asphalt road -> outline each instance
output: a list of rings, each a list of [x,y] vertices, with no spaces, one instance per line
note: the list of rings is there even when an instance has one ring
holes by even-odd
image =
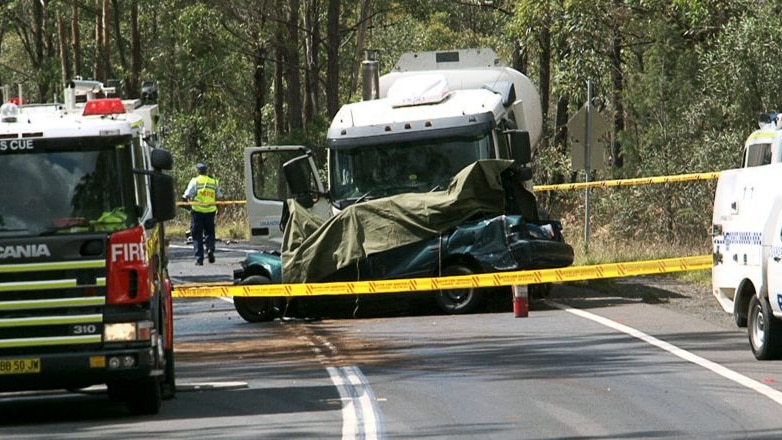
[[[175,308],[178,396],[164,403],[159,416],[134,418],[119,404],[110,403],[99,390],[80,394],[56,394],[0,397],[0,437],[5,438],[344,438],[617,439],[702,438],[707,439],[782,438],[782,425],[778,416],[782,402],[782,365],[778,362],[755,362],[742,331],[675,305],[687,296],[657,288],[655,302],[632,285],[609,294],[588,289],[583,285],[555,285],[550,302],[535,304],[527,318],[514,318],[510,311],[459,316],[412,312],[399,317],[373,313],[359,319],[346,318],[249,324],[242,320],[227,301],[220,299],[176,299]],[[186,248],[176,251],[170,270],[176,282],[226,281],[243,253],[241,245],[219,245],[216,264],[194,267]]]

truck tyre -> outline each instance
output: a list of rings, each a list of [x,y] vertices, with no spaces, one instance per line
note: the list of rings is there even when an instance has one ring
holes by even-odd
[[[161,385],[158,379],[154,378],[148,378],[132,384],[126,391],[125,399],[127,408],[134,415],[153,415],[158,414],[161,406],[162,395],[161,392]]]
[[[173,399],[175,397],[176,389],[175,375],[174,358],[174,353],[173,349],[165,349],[165,359],[164,378],[161,384],[161,395],[162,399],[167,400]]]
[[[768,360],[779,359],[782,354],[782,322],[773,316],[770,304],[765,298],[760,299],[754,294],[750,301],[748,319],[748,336],[751,348],[756,359],[761,360]]]
[[[236,296],[233,298],[235,308],[239,315],[248,322],[255,323],[272,321],[277,315],[274,299],[263,297],[242,297]],[[261,275],[253,275],[241,280],[238,285],[250,285],[271,284],[270,279]]]
[[[485,296],[481,289],[472,288],[454,289],[448,289],[440,290],[435,293],[435,299],[441,310],[449,314],[466,314],[474,312],[480,308],[484,302]],[[459,265],[452,265],[445,268],[442,272],[442,276],[472,275],[475,272],[467,266]]]

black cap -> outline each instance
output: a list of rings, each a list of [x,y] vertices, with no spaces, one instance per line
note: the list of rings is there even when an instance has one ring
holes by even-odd
[[[196,169],[200,172],[206,172],[207,168],[207,166],[203,163],[200,162],[196,164]]]

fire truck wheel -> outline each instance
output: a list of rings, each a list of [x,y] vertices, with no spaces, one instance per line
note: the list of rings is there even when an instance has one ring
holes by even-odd
[[[760,299],[754,294],[750,300],[748,320],[748,335],[751,348],[756,359],[761,360],[768,360],[779,359],[782,355],[782,322],[773,316],[770,304],[765,298]]]
[[[154,415],[158,413],[161,406],[162,395],[161,394],[161,385],[158,379],[154,378],[148,378],[132,384],[133,389],[128,392],[126,396],[126,405],[131,413],[135,415]]]
[[[176,387],[175,378],[174,355],[173,349],[165,349],[165,359],[164,378],[161,387],[161,395],[162,399],[167,400],[173,399],[175,397]]]
[[[255,323],[272,321],[277,315],[275,299],[264,297],[240,297],[236,296],[233,298],[235,308],[241,317],[248,322]],[[261,275],[252,275],[242,280],[238,285],[255,285],[268,284],[271,282],[269,278]]]
[[[463,288],[461,289],[445,289],[436,292],[435,297],[437,303],[441,310],[449,314],[467,314],[477,311],[484,303],[485,296],[481,289],[475,288]],[[472,275],[474,271],[468,267],[460,264],[447,266],[442,272],[442,276]]]

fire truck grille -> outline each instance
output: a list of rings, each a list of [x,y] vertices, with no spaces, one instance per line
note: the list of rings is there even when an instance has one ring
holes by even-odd
[[[65,347],[75,350],[93,348],[100,343],[103,330],[103,311],[106,301],[106,272],[104,260],[84,260],[80,261],[0,265],[0,354],[22,353],[33,350],[38,351],[61,350]]]

